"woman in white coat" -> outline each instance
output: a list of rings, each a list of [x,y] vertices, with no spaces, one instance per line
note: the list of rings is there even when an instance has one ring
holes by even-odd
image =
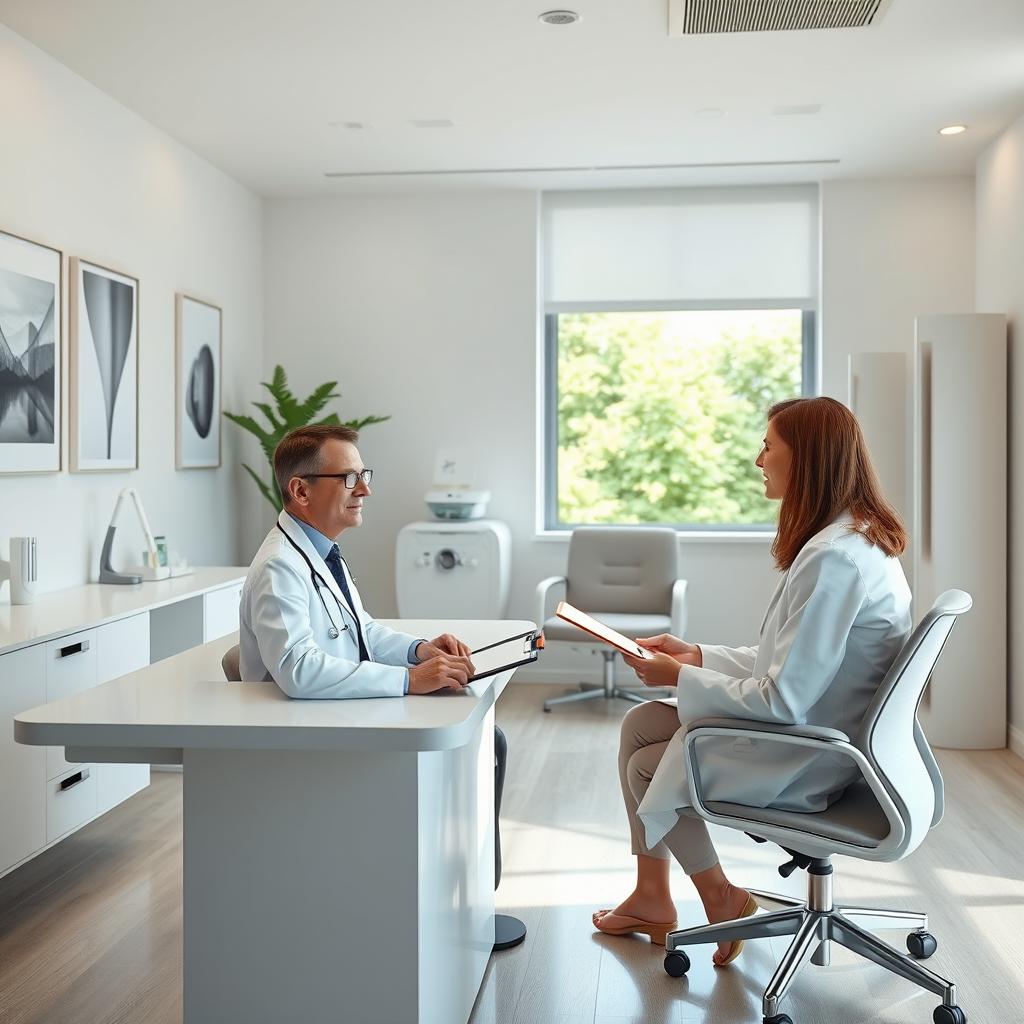
[[[882,495],[859,425],[847,407],[827,397],[782,402],[770,409],[765,439],[755,464],[762,470],[767,498],[781,499],[778,532],[771,551],[782,574],[767,609],[756,646],[735,648],[694,644],[666,635],[638,641],[655,655],[651,660],[625,658],[646,686],[677,686],[677,699],[639,704],[626,714],[621,731],[619,770],[638,870],[635,889],[617,908],[595,912],[594,925],[607,934],[644,933],[660,944],[678,922],[669,886],[669,856],[674,856],[695,885],[710,923],[751,915],[757,907],[747,891],[730,883],[720,864],[705,824],[690,808],[681,741],[689,721],[715,716],[833,727],[853,735],[875,691],[911,631],[910,592],[898,558],[906,546],[906,535],[897,513]],[[708,740],[698,750],[707,799],[806,811],[823,810],[854,780],[857,770],[840,759],[767,751],[750,741]],[[722,967],[737,956],[743,943],[721,943],[712,960]]]

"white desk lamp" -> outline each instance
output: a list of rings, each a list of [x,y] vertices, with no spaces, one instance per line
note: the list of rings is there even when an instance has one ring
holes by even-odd
[[[170,567],[159,565],[159,558],[154,537],[152,533],[139,496],[134,487],[126,487],[119,494],[112,517],[107,529],[100,560],[99,582],[111,584],[138,584],[145,580],[156,580],[170,577]],[[112,548],[117,523],[123,506],[130,496],[144,533],[147,549],[148,565],[139,567],[138,571],[123,573],[114,570],[111,563]]]

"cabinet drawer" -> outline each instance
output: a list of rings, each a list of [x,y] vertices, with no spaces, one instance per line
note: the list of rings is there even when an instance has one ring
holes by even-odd
[[[96,684],[96,630],[89,630],[46,643],[46,703],[74,695]]]
[[[99,685],[146,667],[150,664],[150,620],[148,611],[102,625],[96,629],[97,664],[96,681]]]
[[[204,596],[204,643],[239,630],[239,609],[242,584],[235,584],[231,586],[208,592]]]
[[[150,784],[150,766],[146,764],[97,764],[96,771],[97,813],[102,814]]]
[[[12,720],[15,715],[45,703],[45,653],[41,644],[0,656],[0,873],[45,846],[45,748],[18,744],[14,741]]]
[[[46,841],[51,842],[95,816],[97,810],[95,765],[88,764],[78,766],[62,776],[47,782],[46,815]]]

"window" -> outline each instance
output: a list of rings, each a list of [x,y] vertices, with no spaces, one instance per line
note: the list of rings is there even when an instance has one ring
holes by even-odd
[[[764,498],[761,475],[753,465],[763,435],[765,411],[776,401],[815,392],[816,195],[812,190],[784,188],[624,193],[564,193],[545,197],[545,441],[544,526],[556,530],[583,524],[667,524],[694,530],[758,530],[774,522],[776,508]]]

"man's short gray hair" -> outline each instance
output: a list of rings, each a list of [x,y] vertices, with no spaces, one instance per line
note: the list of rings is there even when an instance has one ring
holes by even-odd
[[[354,444],[358,439],[358,431],[350,427],[338,425],[313,425],[295,429],[284,436],[275,449],[273,463],[277,485],[285,505],[289,502],[288,484],[295,477],[301,477],[319,472],[322,466],[322,446],[328,439],[335,439]]]

